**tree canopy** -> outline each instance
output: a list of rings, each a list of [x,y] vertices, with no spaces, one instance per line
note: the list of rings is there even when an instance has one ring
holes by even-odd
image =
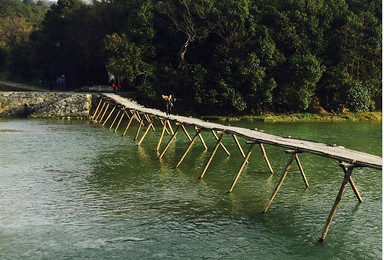
[[[40,78],[51,80],[57,75],[65,74],[69,87],[74,89],[83,85],[107,83],[107,71],[123,77],[126,89],[138,91],[140,101],[159,106],[162,94],[174,93],[183,103],[183,109],[200,113],[259,113],[267,111],[293,112],[310,111],[319,105],[328,111],[365,111],[381,109],[381,78],[382,64],[381,59],[382,5],[380,0],[276,0],[272,1],[250,0],[229,0],[223,1],[205,0],[95,0],[86,3],[80,0],[59,0],[49,7],[45,2],[28,0],[0,0],[0,71],[8,70],[27,79]]]

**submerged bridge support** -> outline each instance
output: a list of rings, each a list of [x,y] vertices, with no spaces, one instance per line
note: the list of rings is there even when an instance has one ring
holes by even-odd
[[[293,162],[295,160],[306,188],[310,186],[298,156],[301,153],[309,153],[337,160],[344,173],[344,178],[319,241],[324,241],[348,183],[350,184],[359,202],[364,202],[351,176],[354,168],[359,167],[367,167],[382,170],[382,158],[372,155],[352,150],[339,146],[305,140],[296,139],[268,134],[261,131],[212,123],[189,117],[174,115],[168,115],[158,110],[144,107],[132,101],[114,94],[102,94],[98,104],[91,118],[94,122],[104,126],[112,119],[108,129],[113,128],[117,122],[114,132],[118,130],[125,116],[127,120],[127,124],[121,136],[125,136],[133,121],[137,121],[137,129],[134,138],[138,145],[141,145],[150,131],[155,131],[154,120],[158,120],[163,126],[155,150],[159,159],[163,157],[181,130],[189,142],[175,167],[179,167],[185,159],[198,138],[204,149],[208,149],[201,133],[205,131],[211,133],[216,142],[199,177],[200,180],[204,177],[219,147],[230,157],[230,153],[223,143],[223,137],[227,134],[231,135],[243,159],[242,163],[228,192],[232,192],[241,174],[247,165],[255,145],[259,146],[270,175],[274,173],[263,144],[267,144],[284,148],[290,156],[279,181],[269,200],[263,209],[263,213],[267,212],[285,179]],[[246,154],[238,141],[238,137],[245,138],[248,149]],[[165,133],[171,136],[160,153]],[[194,134],[192,138],[185,127],[193,127]],[[140,136],[141,128],[145,128],[144,133]],[[173,121],[175,128],[171,127]]]

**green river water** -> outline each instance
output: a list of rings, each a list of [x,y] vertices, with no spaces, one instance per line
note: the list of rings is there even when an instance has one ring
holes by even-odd
[[[227,192],[242,162],[241,156],[231,136],[225,136],[224,142],[232,156],[227,156],[220,148],[203,180],[198,179],[215,142],[210,133],[203,133],[209,149],[205,151],[198,140],[179,168],[174,168],[189,142],[181,132],[161,161],[154,152],[161,130],[159,126],[149,134],[140,147],[133,141],[136,125],[125,136],[87,121],[31,119],[1,119],[0,124],[0,259],[382,259],[382,171],[366,168],[354,170],[353,177],[365,202],[359,203],[348,185],[324,244],[318,241],[341,184],[343,175],[337,161],[309,154],[299,154],[310,185],[306,189],[297,167],[293,164],[286,180],[267,213],[260,213],[276,185],[289,157],[282,148],[264,145],[276,174],[270,175],[259,149],[255,149],[246,168],[232,193]],[[233,125],[262,129],[269,133],[341,145],[347,148],[382,156],[382,122],[340,123],[307,123],[269,124],[254,122],[238,122]]]

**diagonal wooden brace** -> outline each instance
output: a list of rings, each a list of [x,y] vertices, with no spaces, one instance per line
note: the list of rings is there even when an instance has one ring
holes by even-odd
[[[191,149],[194,143],[199,136],[199,135],[201,131],[202,130],[197,130],[196,134],[194,136],[191,140],[189,144],[179,161],[176,166],[176,168],[179,167],[182,162],[188,153]]]
[[[342,170],[347,169],[344,174],[344,178],[342,182],[341,186],[331,211],[329,215],[321,236],[319,240],[319,242],[323,242],[326,237],[332,221],[336,213],[338,207],[340,203],[342,197],[346,189],[346,186],[350,179],[352,173],[352,169],[356,166],[352,164],[340,163],[340,166],[344,169]]]
[[[229,152],[222,142],[221,140],[219,144],[220,145],[227,155],[230,156],[230,153]],[[211,130],[211,131],[213,135],[216,140],[220,140],[219,139],[215,131],[213,130]]]
[[[113,108],[110,112],[109,114],[102,125],[103,127],[109,119],[113,113],[117,106],[116,103]]]
[[[256,144],[255,142],[251,142],[251,145],[247,153],[244,157],[243,163],[242,164],[232,184],[228,192],[231,193],[236,184],[240,175],[243,171],[245,167],[245,166],[248,162],[249,158],[251,154],[255,144]]]
[[[101,104],[103,100],[103,96],[101,96],[97,107],[96,108],[93,115],[89,118],[91,119],[94,119],[99,110]]]
[[[199,179],[202,179],[204,176],[214,156],[217,150],[220,145],[224,135],[224,132],[222,132],[218,138],[213,150],[203,170],[199,177]]]
[[[177,134],[181,127],[181,125],[178,125],[174,133],[171,137],[170,140],[169,140],[161,154],[159,155],[159,159],[161,159],[164,155],[167,150],[176,137]]]

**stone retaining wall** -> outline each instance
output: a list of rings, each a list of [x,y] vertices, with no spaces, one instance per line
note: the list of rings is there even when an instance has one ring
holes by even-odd
[[[64,118],[88,118],[92,107],[92,101],[98,97],[98,94],[75,93],[67,92],[0,92],[0,117],[10,117],[19,116],[23,117]]]

